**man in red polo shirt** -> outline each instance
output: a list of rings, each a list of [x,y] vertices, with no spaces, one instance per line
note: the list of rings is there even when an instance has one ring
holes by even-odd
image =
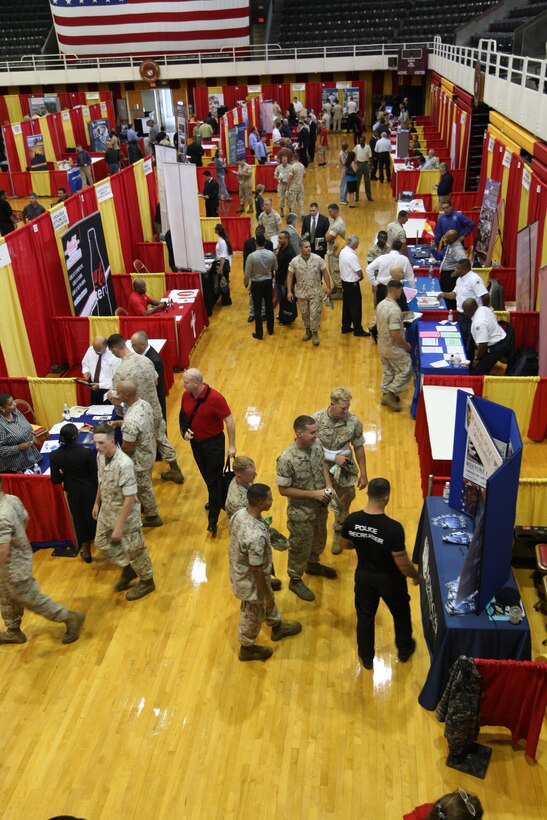
[[[133,281],[133,291],[130,295],[128,302],[128,314],[131,316],[146,316],[151,315],[163,309],[165,304],[153,299],[146,294],[146,282],[142,279],[138,278]]]
[[[236,435],[235,424],[229,407],[224,397],[217,391],[205,384],[201,372],[194,368],[188,368],[183,375],[184,392],[182,398],[179,420],[181,433],[184,439],[190,442],[195,461],[208,489],[208,531],[216,538],[218,520],[223,500],[223,473],[225,454],[224,424],[228,434],[228,455],[234,457],[236,453]]]

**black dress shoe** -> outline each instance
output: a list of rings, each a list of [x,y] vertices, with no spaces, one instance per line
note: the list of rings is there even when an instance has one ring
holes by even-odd
[[[259,340],[263,340],[263,336],[258,336],[256,333],[252,333],[252,337],[255,339]]]
[[[207,510],[211,509],[210,508],[210,506],[208,502],[204,505],[204,509]]]
[[[207,528],[207,531],[211,533],[212,538],[216,538],[217,532],[217,524],[209,524]]]
[[[354,332],[354,336],[359,337],[368,337],[371,335],[370,332],[366,331],[363,329]]]
[[[253,315],[249,315],[247,321],[249,323],[254,322],[254,317]]]
[[[341,331],[342,334],[347,334],[352,332],[352,328],[342,328]]]

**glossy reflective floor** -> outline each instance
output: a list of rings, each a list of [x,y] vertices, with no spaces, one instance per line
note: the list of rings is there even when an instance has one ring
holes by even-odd
[[[162,483],[156,465],[155,484],[165,527],[147,533],[158,592],[132,604],[111,590],[118,571],[98,559],[89,567],[78,559],[53,558],[44,550],[35,557],[35,573],[46,593],[88,613],[81,640],[70,646],[60,645],[63,628],[32,615],[24,616],[28,644],[0,649],[0,814],[3,820],[42,820],[65,812],[88,820],[157,819],[245,820],[249,818],[396,820],[412,808],[459,786],[480,794],[489,819],[544,818],[547,801],[547,733],[540,741],[536,765],[525,759],[522,747],[515,751],[504,728],[481,732],[481,739],[495,749],[485,782],[448,770],[443,726],[416,702],[429,665],[420,625],[418,590],[411,587],[413,619],[419,650],[405,666],[396,660],[391,617],[382,605],[377,616],[376,659],[373,673],[360,669],[354,644],[353,555],[325,556],[339,571],[339,580],[309,579],[318,599],[312,605],[302,602],[286,589],[286,554],[274,556],[285,587],[275,596],[285,618],[302,621],[302,635],[273,645],[266,629],[260,639],[275,649],[268,663],[241,664],[237,658],[238,604],[231,595],[227,564],[227,527],[223,516],[216,541],[206,534],[204,485],[177,428],[181,375],[168,398],[169,430],[187,480],[183,487]],[[217,309],[191,360],[227,398],[236,419],[238,452],[255,458],[261,481],[274,485],[276,456],[290,443],[293,417],[325,407],[332,387],[347,385],[354,393],[353,409],[364,422],[369,476],[386,476],[394,486],[390,513],[404,523],[411,552],[421,506],[417,452],[406,394],[401,415],[379,406],[379,362],[372,340],[339,335],[341,305],[323,313],[320,348],[301,343],[301,326],[281,328],[263,342],[252,340],[241,273],[241,257],[234,257],[233,307]],[[350,229],[362,237],[362,260],[376,230],[393,218],[395,208],[388,185],[373,185],[374,202],[343,213]],[[328,202],[337,199],[338,177],[332,148],[329,167],[308,171],[305,202],[317,198],[324,214]],[[535,596],[526,572],[518,573],[532,623],[534,656],[542,651],[544,618],[531,611]],[[524,474],[546,474],[546,447],[526,445]],[[274,492],[273,523],[285,532],[285,501]],[[370,295],[364,287],[366,320],[372,317]]]

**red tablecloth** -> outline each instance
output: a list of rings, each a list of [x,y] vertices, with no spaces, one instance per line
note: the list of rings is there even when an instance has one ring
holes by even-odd
[[[63,543],[75,545],[76,541],[74,530],[63,491],[61,485],[53,485],[49,476],[16,474],[8,473],[2,475],[2,488],[5,493],[16,495],[22,502],[29,514],[29,524],[27,530],[27,535],[33,547],[38,548]]]

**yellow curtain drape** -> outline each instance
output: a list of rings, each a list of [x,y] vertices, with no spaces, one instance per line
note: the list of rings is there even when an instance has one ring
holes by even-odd
[[[547,526],[547,479],[537,478],[521,478],[519,481],[515,524],[518,526]]]
[[[435,169],[421,171],[418,178],[417,193],[432,193],[434,185],[438,183],[439,179],[439,171]]]
[[[13,377],[22,377],[30,375],[37,375],[22,312],[18,293],[11,264],[8,264],[0,269],[0,342],[6,365],[7,373]]]
[[[70,407],[77,405],[76,386],[72,379],[52,378],[33,378],[28,379],[34,410],[39,423],[48,428],[62,420],[63,407],[65,403]]]
[[[89,107],[87,106],[79,109],[81,113],[83,123],[84,133],[88,135],[88,124],[91,120],[91,116],[89,112]],[[87,111],[87,113],[84,112]]]
[[[136,187],[138,200],[140,217],[144,241],[152,241],[154,232],[150,209],[148,189],[146,179],[144,172],[144,160],[140,160],[132,166]]]
[[[68,229],[65,225],[55,232],[56,241],[60,260],[63,271],[64,279],[68,297],[68,301],[72,315],[74,315],[74,310],[71,290],[66,270],[65,258],[61,239],[61,235]],[[51,209],[51,213],[53,214],[64,206],[61,204]]]
[[[95,336],[103,336],[106,338],[113,334],[118,334],[120,331],[119,317],[93,316],[89,316],[89,340],[91,344]]]
[[[220,221],[214,217],[201,217],[200,220],[202,236],[203,242],[216,242],[218,238],[214,231],[215,226]]]
[[[125,266],[118,229],[114,200],[112,197],[102,201],[97,205],[100,212],[111,271],[114,274],[118,274],[125,273]],[[104,184],[104,181],[95,184]]]
[[[32,190],[39,196],[51,196],[51,187],[49,171],[31,171],[31,178]]]
[[[20,123],[24,115],[21,106],[19,95],[8,95],[4,97],[10,123]]]
[[[387,96],[391,96],[392,92],[393,83],[392,82],[392,71],[384,71],[384,80],[383,84],[384,94]]]
[[[12,128],[13,136],[21,169],[22,171],[26,170],[28,163],[27,156],[25,150],[25,143],[24,138],[22,133],[16,133]]]
[[[58,157],[57,156],[50,133],[48,122],[49,117],[47,115],[39,120],[38,121],[40,131],[43,137],[46,160],[49,162],[55,162]]]
[[[166,286],[165,273],[147,273],[143,274],[132,274],[132,281],[138,278],[142,279],[146,282],[147,288],[147,294],[152,298],[158,300],[162,298],[165,295],[167,287]]]
[[[529,427],[530,419],[539,377],[524,377],[484,376],[483,397],[511,409],[515,412],[521,435],[525,438]]]
[[[529,192],[524,185],[522,185],[518,222],[518,230],[520,230],[528,225]],[[523,173],[531,171],[530,167],[525,164]]]
[[[291,101],[292,103],[295,97],[303,104],[304,108],[306,103],[305,96],[305,89],[301,90],[291,83]]]
[[[70,113],[67,111],[63,111],[61,114],[61,120],[66,146],[69,147],[75,148],[76,142],[70,117]]]

